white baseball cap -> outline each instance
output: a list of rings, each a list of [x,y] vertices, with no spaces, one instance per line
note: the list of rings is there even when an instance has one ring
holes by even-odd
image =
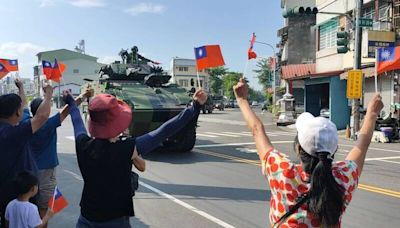
[[[332,158],[338,147],[338,138],[337,129],[334,123],[326,118],[322,117],[314,117],[311,113],[305,112],[298,117],[296,121],[296,127],[298,134],[298,140],[300,144],[304,151],[313,156],[317,156],[317,152],[327,152],[330,154],[330,158]]]

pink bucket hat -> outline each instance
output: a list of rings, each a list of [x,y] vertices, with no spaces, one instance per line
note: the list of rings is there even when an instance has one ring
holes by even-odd
[[[90,133],[92,137],[103,139],[107,139],[116,137],[129,127],[132,119],[132,112],[130,107],[124,102],[109,94],[98,94],[89,104],[89,112],[90,118],[88,122],[88,128]]]

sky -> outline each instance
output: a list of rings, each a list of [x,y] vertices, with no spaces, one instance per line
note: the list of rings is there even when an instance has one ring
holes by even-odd
[[[0,36],[0,58],[19,58],[20,77],[33,77],[33,66],[38,64],[36,54],[41,51],[64,48],[73,50],[79,40],[84,39],[86,43],[86,53],[98,57],[100,62],[107,63],[120,59],[118,53],[122,48],[127,49],[135,45],[139,47],[139,52],[146,57],[162,63],[164,69],[169,69],[171,57],[194,58],[194,47],[209,44],[220,44],[227,68],[232,71],[243,72],[247,59],[247,51],[252,32],[256,33],[258,41],[269,43],[274,46],[278,43],[277,30],[283,26],[283,19],[281,15],[280,0],[166,0],[20,0],[16,1],[0,0],[0,14],[3,19]],[[252,72],[255,68],[255,60],[249,63],[246,73],[252,87],[258,89],[262,88]],[[254,48],[259,57],[272,56],[272,51],[270,47],[264,45],[256,44]]]

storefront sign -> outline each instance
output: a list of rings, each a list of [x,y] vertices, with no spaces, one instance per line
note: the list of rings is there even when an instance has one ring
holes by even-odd
[[[362,83],[363,75],[362,70],[351,70],[348,72],[347,87],[347,98],[350,99],[360,99],[362,95]]]
[[[368,41],[368,58],[375,58],[375,49],[377,48],[390,47],[394,47],[394,42],[375,41],[374,41]]]

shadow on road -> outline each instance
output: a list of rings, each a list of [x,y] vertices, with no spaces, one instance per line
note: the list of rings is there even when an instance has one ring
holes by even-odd
[[[214,201],[220,199],[225,200],[227,199],[237,201],[269,201],[271,195],[269,190],[259,189],[239,188],[212,186],[186,185],[169,183],[167,184],[155,182],[145,178],[140,178],[140,182],[141,181],[163,191],[168,194],[176,196],[187,196],[183,200],[191,199],[192,200],[201,200],[201,199]],[[149,192],[149,190],[141,186],[139,188],[139,192]]]

